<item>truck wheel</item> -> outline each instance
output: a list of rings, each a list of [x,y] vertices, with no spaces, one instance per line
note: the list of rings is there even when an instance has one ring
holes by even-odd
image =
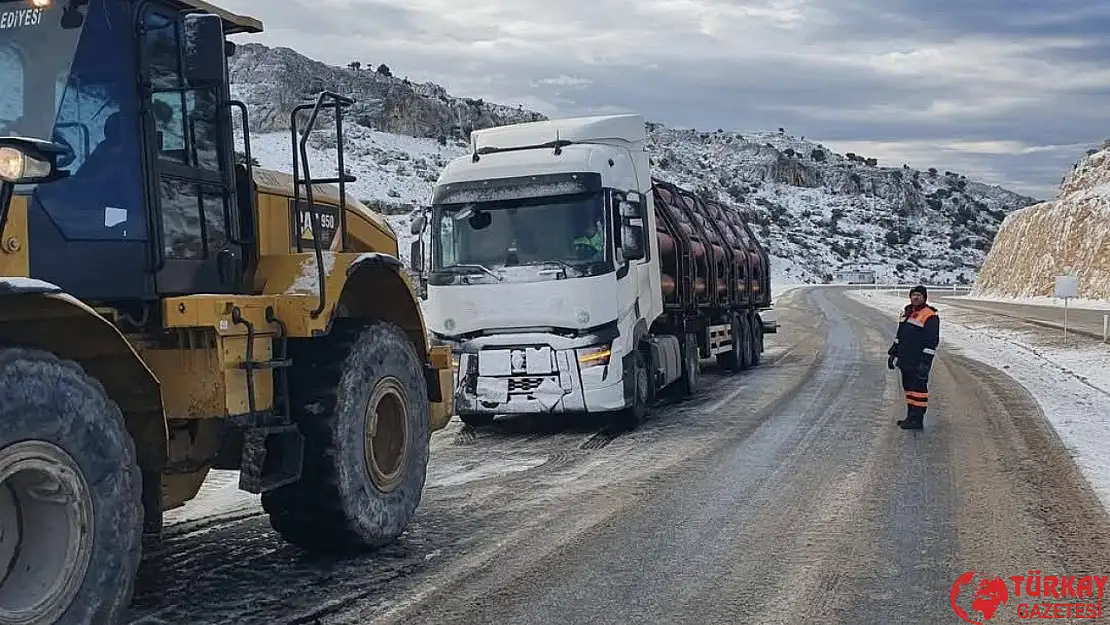
[[[741,356],[743,348],[744,334],[739,319],[738,315],[733,314],[731,317],[731,328],[730,332],[731,344],[731,351],[716,355],[718,366],[729,371],[735,372],[741,370]]]
[[[700,380],[700,368],[699,353],[696,335],[692,334],[687,334],[683,346],[683,374],[681,390],[684,395],[691,395],[697,392]]]
[[[133,443],[118,406],[109,399],[100,384],[75,364],[38,350],[0,349],[0,512],[0,569],[5,575],[0,583],[0,624],[50,623],[68,625],[117,622],[130,603],[140,555],[143,512],[141,501],[142,484]]]
[[[631,373],[633,379],[632,392],[632,405],[621,412],[620,419],[623,426],[630,428],[635,428],[642,424],[646,418],[651,400],[651,381],[645,355],[642,349],[636,349],[633,353],[633,369]]]
[[[379,547],[393,541],[406,529],[421,499],[429,454],[429,403],[422,362],[408,337],[395,325],[382,322],[367,326],[346,321],[324,338],[290,341],[290,355],[295,363],[290,378],[294,418],[305,438],[305,454],[301,480],[263,494],[262,501],[273,528],[291,543],[313,552],[340,553]]]

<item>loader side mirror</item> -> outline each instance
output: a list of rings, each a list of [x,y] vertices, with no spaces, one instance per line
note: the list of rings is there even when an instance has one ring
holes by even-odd
[[[418,235],[422,233],[426,224],[426,218],[423,214],[418,215],[412,220],[410,230],[411,234]]]
[[[191,87],[206,87],[220,85],[224,82],[226,61],[225,52],[225,38],[222,19],[216,15],[204,13],[194,13],[185,15],[182,21],[182,36],[181,43],[183,50],[185,80]]]

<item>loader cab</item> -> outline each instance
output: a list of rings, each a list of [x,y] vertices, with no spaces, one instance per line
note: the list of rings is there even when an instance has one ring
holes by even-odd
[[[16,194],[27,194],[30,276],[57,284],[80,299],[101,303],[149,301],[172,294],[241,292],[245,281],[243,220],[235,186],[235,155],[230,111],[224,36],[248,30],[219,15],[197,15],[199,0],[148,0],[140,2],[109,0],[0,0],[0,82],[13,92],[0,101],[0,136],[15,135],[53,141],[68,149],[58,162],[65,175],[61,180],[17,188]]]

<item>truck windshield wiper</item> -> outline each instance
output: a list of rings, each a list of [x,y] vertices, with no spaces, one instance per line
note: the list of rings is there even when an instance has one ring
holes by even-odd
[[[478,264],[457,264],[442,268],[446,270],[456,270],[454,269],[472,270],[476,269],[486,273],[499,281],[503,281],[503,277],[499,274],[484,265]]]
[[[547,266],[556,265],[561,266],[564,270],[564,275],[570,276],[572,273],[576,275],[581,274],[580,270],[569,263],[560,259],[549,259],[551,260],[536,261],[527,263],[524,265],[533,266]]]

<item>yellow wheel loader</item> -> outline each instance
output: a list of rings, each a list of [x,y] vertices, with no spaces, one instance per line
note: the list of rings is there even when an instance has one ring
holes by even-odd
[[[274,529],[289,541],[312,551],[348,553],[389,543],[404,531],[421,500],[431,434],[451,418],[451,354],[428,344],[418,298],[398,259],[396,235],[381,217],[347,196],[342,119],[353,100],[328,91],[294,107],[290,121],[294,166],[291,175],[252,166],[248,108],[229,93],[227,58],[235,50],[227,35],[261,32],[262,24],[196,0],[0,0],[0,622],[5,623],[112,623],[127,611],[144,538],[160,536],[163,513],[194,498],[211,468],[240,471],[240,488],[258,494]],[[338,144],[337,177],[313,177],[307,152],[309,136],[326,127]],[[244,155],[236,154],[236,121],[241,128]]]

